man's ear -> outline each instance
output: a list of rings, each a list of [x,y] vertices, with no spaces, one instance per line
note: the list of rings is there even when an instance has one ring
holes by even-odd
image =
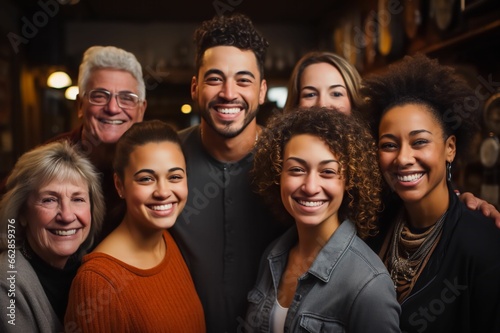
[[[140,105],[138,110],[139,114],[139,121],[141,121],[142,122],[144,117],[145,111],[147,107],[147,100],[145,100],[141,102],[141,105]]]
[[[260,85],[259,96],[259,105],[260,105],[264,104],[266,96],[267,90],[267,81],[264,79],[263,79]]]
[[[198,91],[198,84],[196,76],[193,76],[191,82],[191,96],[192,100],[196,100]]]
[[[77,94],[76,98],[76,102],[77,114],[78,118],[81,119],[83,118],[83,96],[82,98],[80,94]]]

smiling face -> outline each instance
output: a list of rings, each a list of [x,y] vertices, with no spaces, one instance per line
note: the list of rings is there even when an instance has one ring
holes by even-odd
[[[202,65],[199,70],[198,76],[193,78],[191,88],[192,99],[197,103],[202,119],[216,132],[224,137],[231,138],[241,133],[255,119],[259,105],[264,103],[267,86],[265,80],[261,80],[256,57],[252,51],[248,50],[243,51],[235,47],[229,46],[218,46],[207,49],[204,54]]]
[[[101,89],[109,91],[112,93],[127,92],[138,94],[138,84],[136,79],[128,72],[120,70],[108,69],[96,69],[91,72],[87,85],[85,95],[79,97],[79,106],[78,115],[83,121],[84,132],[83,133],[84,138],[90,137],[96,139],[100,142],[111,144],[116,143],[126,130],[135,123],[143,120],[144,113],[146,106],[146,101],[140,101],[137,107],[126,109],[120,108],[117,103],[116,97],[111,98],[108,104],[100,106],[91,104],[88,98],[88,92],[95,89]]]
[[[351,104],[344,80],[338,70],[333,66],[327,63],[318,63],[307,66],[303,71],[300,79],[299,100],[299,107],[310,107],[314,106],[331,108],[335,108],[344,113],[351,114]]]
[[[115,174],[115,183],[118,193],[125,199],[127,207],[126,220],[144,230],[162,230],[173,226],[177,217],[185,206],[188,193],[185,160],[181,149],[176,143],[165,141],[157,143],[149,143],[135,148],[130,155],[128,165],[124,168],[123,181]]]
[[[454,159],[456,150],[455,137],[451,136],[445,140],[442,127],[431,111],[426,106],[419,104],[405,104],[407,105],[393,107],[386,112],[382,118],[379,127],[379,149],[380,167],[384,177],[388,184],[400,197],[404,202],[421,202],[425,201],[429,203],[441,201],[448,196],[446,180],[446,161],[450,162]]]
[[[283,167],[280,181],[281,185],[281,198],[286,209],[292,216],[297,224],[314,227],[323,224],[327,224],[337,228],[339,223],[338,216],[338,211],[343,199],[345,187],[345,182],[340,173],[340,164],[325,142],[316,136],[305,134],[301,134],[292,137],[285,147],[283,155]]]
[[[89,235],[91,223],[91,208],[88,187],[84,181],[72,182],[55,179],[41,186],[38,190],[31,193],[27,200],[25,215],[26,227],[26,237],[34,252],[47,263],[54,267],[63,268],[70,256],[74,254]]]

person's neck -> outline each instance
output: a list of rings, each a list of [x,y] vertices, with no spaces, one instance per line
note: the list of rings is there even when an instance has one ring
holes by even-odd
[[[129,238],[133,247],[136,253],[154,253],[163,247],[162,246],[164,242],[163,239],[163,229],[150,229],[144,228],[137,224],[141,222],[134,221],[128,214],[126,214],[121,224],[117,228],[125,235]]]
[[[296,247],[296,253],[304,260],[309,260],[311,265],[318,254],[328,241],[340,225],[337,219],[329,222],[324,222],[319,225],[313,227],[309,226],[297,225],[298,239]]]
[[[254,147],[259,135],[260,129],[255,120],[254,120],[245,128],[243,132],[232,138],[228,138],[221,135],[216,132],[202,120],[200,127],[201,133],[201,140],[203,145],[210,155],[220,162],[235,162],[240,160],[250,153]]]
[[[132,266],[142,269],[149,269],[155,267],[162,262],[167,250],[165,242],[163,238],[163,230],[159,229],[146,229],[141,227],[138,222],[126,215],[121,224],[108,236],[112,242],[107,242],[106,246],[98,246],[95,251],[98,252],[104,252]],[[110,244],[113,246],[109,249]]]
[[[425,198],[416,202],[405,202],[404,204],[407,215],[408,222],[413,228],[424,229],[435,224],[442,215],[447,211],[449,204],[449,197],[447,185],[442,186],[434,189],[433,193],[428,194]]]

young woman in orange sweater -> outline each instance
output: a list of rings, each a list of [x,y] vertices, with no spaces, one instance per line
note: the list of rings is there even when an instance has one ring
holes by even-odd
[[[176,132],[163,122],[156,120],[134,124],[118,141],[114,161],[115,185],[120,197],[124,199],[127,207],[125,215],[120,225],[96,247],[94,251],[85,257],[71,288],[69,302],[65,318],[66,330],[85,332],[156,332],[161,331],[194,333],[205,332],[205,324],[203,310],[189,272],[178,248],[167,229],[172,226],[185,205],[188,191],[185,160]]]

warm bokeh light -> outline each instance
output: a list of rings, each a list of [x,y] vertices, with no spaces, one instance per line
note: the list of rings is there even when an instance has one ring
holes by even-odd
[[[79,91],[78,86],[71,86],[67,88],[65,92],[65,98],[69,100],[76,100],[76,96],[78,95]]]
[[[62,71],[56,71],[49,76],[47,80],[47,85],[52,88],[62,88],[70,86],[72,83],[72,81],[68,74]]]
[[[276,104],[279,108],[283,108],[285,104],[288,92],[287,88],[285,87],[269,87],[267,96],[270,101],[275,102],[276,102]]]
[[[192,109],[191,105],[187,104],[185,104],[181,106],[181,112],[185,114],[187,114],[191,113]]]

